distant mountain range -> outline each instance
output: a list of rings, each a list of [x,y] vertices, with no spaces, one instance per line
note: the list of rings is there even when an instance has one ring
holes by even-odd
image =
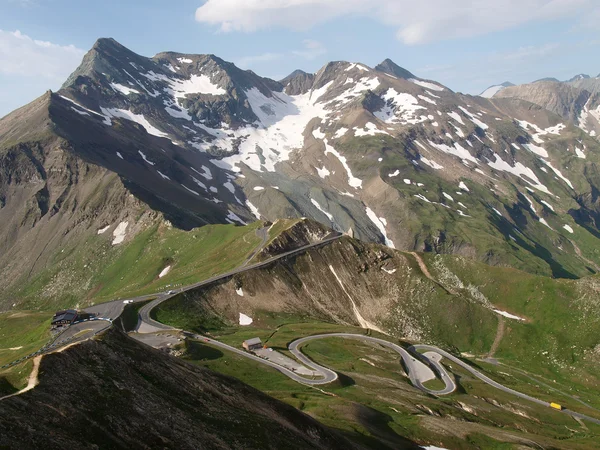
[[[571,82],[491,87],[491,99],[455,93],[439,83],[420,78],[388,59],[373,68],[360,63],[332,61],[313,74],[297,71],[280,81],[265,78],[212,55],[194,55],[166,52],[148,58],[136,54],[112,39],[99,39],[58,93],[50,92],[0,120],[0,280],[3,291],[10,292],[57,259],[66,246],[83,246],[93,235],[118,246],[160,220],[186,230],[209,223],[247,223],[258,219],[274,221],[280,218],[309,217],[364,240],[404,249],[465,255],[492,264],[513,266],[535,273],[574,278],[600,270],[599,200],[600,175],[596,169],[600,148],[594,134],[600,131],[597,79],[579,77]]]

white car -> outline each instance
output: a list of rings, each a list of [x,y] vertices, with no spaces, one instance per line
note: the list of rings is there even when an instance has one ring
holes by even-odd
[[[171,295],[177,293],[173,290],[171,290],[166,293],[169,295]]]

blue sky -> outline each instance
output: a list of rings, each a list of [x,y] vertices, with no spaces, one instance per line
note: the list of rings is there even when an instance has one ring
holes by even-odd
[[[564,79],[583,72],[596,77],[600,72],[596,56],[600,47],[600,6],[596,0],[380,0],[207,0],[86,1],[62,0],[0,0],[0,116],[34,99],[48,89],[57,90],[98,37],[112,37],[137,53],[148,56],[168,50],[190,53],[213,53],[261,75],[278,79],[299,68],[313,73],[330,60],[348,60],[374,66],[388,57],[422,78],[434,79],[457,91],[477,94],[492,84],[508,81],[522,83],[549,76]]]

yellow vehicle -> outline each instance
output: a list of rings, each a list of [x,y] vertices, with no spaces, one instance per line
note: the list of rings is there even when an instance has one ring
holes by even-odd
[[[560,404],[554,403],[550,403],[550,406],[555,409],[559,410],[563,410],[564,408]]]

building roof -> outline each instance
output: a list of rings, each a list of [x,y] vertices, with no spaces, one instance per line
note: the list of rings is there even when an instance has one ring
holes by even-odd
[[[52,320],[52,323],[60,322],[61,321],[73,321],[77,316],[77,312],[74,310],[67,310],[65,311],[60,311],[56,313]]]
[[[256,337],[257,338],[252,338],[245,341],[244,341],[248,346],[255,345],[262,345],[262,342],[260,338]]]

